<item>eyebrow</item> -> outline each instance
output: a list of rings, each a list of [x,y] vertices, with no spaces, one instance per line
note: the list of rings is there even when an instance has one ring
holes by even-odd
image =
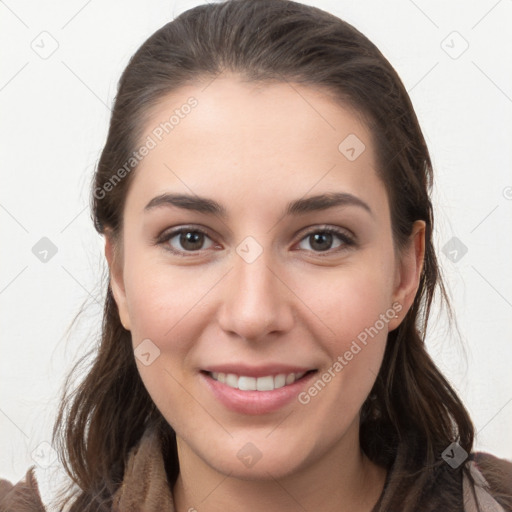
[[[308,197],[295,200],[287,204],[284,216],[295,216],[312,212],[320,211],[339,206],[355,206],[363,209],[373,216],[373,213],[369,205],[359,198],[351,194],[347,193],[333,192]],[[211,199],[203,197],[184,194],[177,194],[165,193],[154,198],[145,206],[144,211],[149,211],[164,206],[173,206],[188,210],[195,211],[200,213],[217,215],[225,219],[228,217],[226,208],[217,202]]]

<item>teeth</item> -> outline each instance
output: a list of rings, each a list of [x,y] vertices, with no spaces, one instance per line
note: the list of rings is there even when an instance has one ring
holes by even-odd
[[[227,374],[219,372],[211,372],[210,374],[212,378],[233,388],[245,391],[253,390],[264,391],[271,391],[291,384],[305,375],[306,372],[285,374],[281,374],[274,376],[265,376],[256,378],[247,376],[238,376],[234,374]]]

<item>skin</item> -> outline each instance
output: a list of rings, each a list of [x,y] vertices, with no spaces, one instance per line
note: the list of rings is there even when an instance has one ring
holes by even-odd
[[[143,139],[193,95],[199,104],[140,162],[126,198],[122,239],[116,244],[110,235],[106,239],[106,255],[111,273],[111,285],[124,327],[131,331],[134,349],[147,338],[159,348],[160,354],[148,367],[136,359],[140,375],[154,402],[177,434],[180,474],[172,490],[178,512],[236,510],[266,511],[329,510],[371,511],[382,491],[386,472],[361,454],[358,434],[360,409],[372,387],[382,361],[388,332],[397,327],[411,306],[418,287],[424,255],[424,221],[415,222],[409,244],[399,255],[393,244],[387,194],[378,174],[371,136],[361,118],[320,89],[285,83],[260,85],[242,81],[238,76],[224,74],[205,87],[205,83],[186,86],[166,97],[151,114]],[[321,376],[366,328],[372,326],[395,302],[403,308],[306,406],[294,400],[276,412],[258,415],[239,414],[225,408],[199,380],[198,371],[207,365],[238,361],[260,366],[269,361],[316,368]],[[288,201],[322,193],[339,191],[352,194],[367,203],[373,213],[352,205],[287,217],[282,214]],[[170,191],[212,198],[226,207],[228,218],[167,206],[143,211],[150,199]],[[169,228],[192,225],[209,232],[193,249],[180,243],[179,235],[158,245],[153,240]],[[356,246],[348,246],[334,234],[327,251],[319,250],[311,236],[327,224],[355,237]],[[356,134],[367,148],[352,162],[337,149],[348,134]],[[254,238],[264,252],[250,264],[235,251],[248,235]],[[251,467],[242,464],[236,453],[249,441],[255,445],[262,457]],[[168,245],[187,254],[183,258],[165,249]]]

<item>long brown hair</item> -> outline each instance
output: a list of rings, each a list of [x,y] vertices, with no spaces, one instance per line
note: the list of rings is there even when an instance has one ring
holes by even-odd
[[[136,167],[112,187],[105,186],[139,146],[148,111],[169,93],[197,80],[210,79],[224,71],[232,71],[251,81],[286,81],[323,88],[364,117],[372,134],[378,157],[378,170],[389,196],[394,244],[399,251],[408,240],[415,220],[426,221],[424,266],[415,300],[400,326],[389,334],[383,363],[374,386],[361,411],[360,440],[362,449],[372,461],[391,470],[379,511],[462,510],[462,473],[468,471],[464,464],[453,470],[440,455],[454,440],[469,453],[473,448],[474,429],[465,407],[427,353],[424,343],[432,301],[437,290],[449,310],[449,300],[441,278],[433,243],[433,212],[430,196],[432,185],[432,167],[428,149],[409,97],[397,73],[373,43],[351,25],[322,10],[287,0],[233,0],[222,3],[203,5],[188,10],[150,36],[131,59],[120,80],[111,118],[108,136],[95,172],[91,199],[94,224],[99,234],[111,233],[115,240],[121,232],[124,202]],[[174,484],[179,471],[174,432],[154,404],[142,382],[135,363],[130,334],[122,325],[108,281],[100,341],[92,352],[96,357],[78,387],[70,392],[68,376],[52,439],[74,484],[67,497],[71,512],[110,511],[112,496],[121,483],[128,452],[138,442],[149,424],[159,428],[170,486]],[[70,375],[76,372],[84,358],[76,364]]]

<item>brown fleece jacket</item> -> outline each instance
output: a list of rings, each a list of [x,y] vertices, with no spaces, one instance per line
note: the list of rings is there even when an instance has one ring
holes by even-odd
[[[175,512],[174,502],[168,482],[159,438],[154,431],[148,430],[137,445],[130,452],[122,484],[116,492],[113,498],[112,512]],[[484,512],[510,512],[499,505],[492,496],[510,492],[512,488],[512,462],[484,453],[475,453],[471,459],[466,462],[469,466],[477,485],[477,498]],[[13,485],[5,480],[0,480],[0,512],[47,512],[40,495],[38,485],[33,471],[36,466],[32,466],[27,472],[24,480]],[[465,478],[463,483],[465,512],[477,512],[476,503]],[[490,477],[487,482],[486,476]]]

